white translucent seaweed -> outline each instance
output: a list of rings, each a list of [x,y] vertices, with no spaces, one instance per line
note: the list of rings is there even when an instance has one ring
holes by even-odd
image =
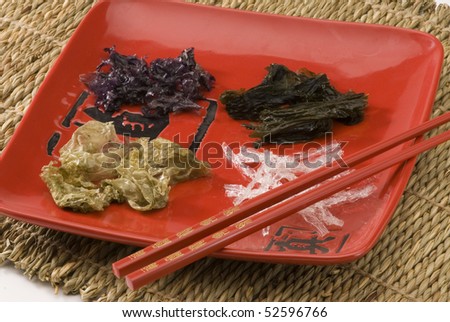
[[[342,157],[343,152],[338,143],[333,143],[329,145],[310,152],[306,155],[285,156],[277,155],[267,150],[260,152],[254,149],[242,148],[236,153],[231,150],[226,144],[221,144],[225,155],[230,160],[234,167],[240,171],[243,176],[247,177],[250,181],[247,185],[233,184],[228,184],[224,186],[225,190],[227,196],[233,199],[233,204],[238,205],[247,199],[251,199],[280,185],[286,181],[290,181],[298,177],[298,175],[308,173],[329,163],[328,151],[333,151],[337,156]],[[375,190],[374,184],[368,184],[361,187],[345,190],[337,193],[332,196],[298,212],[305,220],[315,228],[320,236],[326,235],[329,231],[327,227],[332,226],[342,227],[345,221],[333,215],[329,208],[336,205],[355,201],[370,196]],[[262,230],[263,237],[269,234],[270,226]],[[347,175],[350,171],[346,171],[335,177],[329,180],[335,180],[339,177]],[[249,163],[255,163],[259,164],[257,168],[248,166]]]

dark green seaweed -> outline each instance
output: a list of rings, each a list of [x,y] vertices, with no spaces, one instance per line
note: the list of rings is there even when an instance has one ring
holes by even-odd
[[[340,93],[333,87],[325,74],[315,74],[305,69],[295,72],[282,65],[273,64],[267,67],[268,73],[260,84],[248,90],[231,90],[223,92],[220,97],[220,101],[225,105],[225,109],[232,118],[239,120],[249,120],[255,123],[244,125],[253,131],[251,137],[259,138],[261,144],[275,143],[280,144],[284,143],[309,141],[331,131],[333,126],[333,119],[348,126],[362,122],[367,104],[367,98],[366,94],[350,92]]]

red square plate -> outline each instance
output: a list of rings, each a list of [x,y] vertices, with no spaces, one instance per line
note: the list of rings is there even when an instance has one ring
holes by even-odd
[[[179,184],[171,192],[168,208],[148,213],[140,213],[125,205],[112,205],[101,213],[80,214],[57,208],[39,175],[41,168],[55,157],[56,152],[68,140],[79,123],[91,119],[87,110],[94,101],[92,97],[83,98],[84,87],[79,81],[79,75],[93,71],[105,54],[102,49],[115,44],[119,52],[150,57],[176,57],[183,48],[195,47],[197,61],[217,78],[215,89],[207,96],[216,100],[223,90],[250,87],[260,82],[265,74],[264,68],[271,63],[282,63],[295,70],[304,67],[316,72],[325,72],[339,90],[352,90],[370,94],[366,120],[352,127],[336,126],[334,132],[336,141],[349,141],[343,150],[347,156],[364,147],[397,134],[421,123],[429,118],[443,60],[443,50],[439,41],[430,35],[415,31],[376,25],[338,22],[263,14],[175,2],[137,1],[102,1],[92,8],[73,35],[45,80],[0,159],[0,210],[17,219],[71,233],[123,243],[144,246],[179,231],[232,205],[231,200],[224,194],[224,184],[245,182],[237,171],[219,167],[213,170],[213,176]],[[322,238],[297,214],[273,226],[269,234],[255,233],[215,254],[220,257],[272,262],[321,264],[346,262],[360,257],[371,249],[384,229],[398,203],[415,163],[411,161],[381,174],[372,180],[378,189],[372,197],[333,210],[334,214],[345,221],[345,225]],[[198,156],[202,158],[205,145],[212,143],[249,142],[248,132],[236,121],[231,119],[219,103],[215,117],[202,142]],[[160,136],[173,140],[176,136],[187,144],[202,121],[203,113],[171,115],[167,125],[162,126]]]

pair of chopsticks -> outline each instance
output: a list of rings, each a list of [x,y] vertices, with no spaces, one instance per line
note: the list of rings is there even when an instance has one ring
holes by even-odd
[[[396,164],[410,159],[450,139],[450,130],[429,139],[414,143],[394,156],[387,156],[380,158],[378,162],[358,169],[343,177],[324,183],[320,186],[306,191],[297,198],[286,199],[327,180],[348,169],[342,167],[336,163],[309,173],[299,178],[286,183],[253,199],[244,202],[238,206],[227,209],[195,225],[155,243],[114,263],[112,267],[114,274],[118,277],[126,276],[126,282],[129,287],[134,290],[143,286],[214,252],[246,236],[297,212],[356,183]],[[344,160],[349,167],[357,165],[393,148],[404,142],[417,138],[430,130],[450,121],[450,112],[426,122],[397,136],[366,148]]]

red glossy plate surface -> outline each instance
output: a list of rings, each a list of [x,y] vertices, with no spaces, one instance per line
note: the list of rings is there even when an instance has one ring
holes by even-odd
[[[235,170],[222,166],[214,169],[212,177],[179,184],[171,192],[167,209],[146,213],[133,212],[126,204],[111,206],[101,213],[81,214],[60,209],[54,203],[46,187],[39,177],[41,167],[54,158],[59,148],[68,140],[78,124],[90,119],[86,111],[94,101],[90,96],[77,108],[72,108],[85,88],[79,81],[79,75],[93,70],[105,55],[102,49],[115,44],[119,52],[127,54],[148,55],[149,59],[160,57],[176,57],[183,48],[195,47],[197,61],[217,78],[215,89],[207,97],[216,100],[223,90],[250,87],[259,83],[265,74],[264,68],[271,63],[282,63],[295,70],[304,67],[316,72],[325,72],[339,90],[363,91],[369,94],[369,105],[365,121],[352,127],[336,126],[334,132],[335,141],[349,141],[343,150],[347,156],[364,147],[407,130],[429,118],[441,67],[443,52],[440,42],[428,34],[383,26],[277,16],[180,3],[156,1],[104,1],[94,7],[79,26],[45,80],[0,160],[0,210],[8,215],[32,223],[90,237],[143,246],[181,230],[232,205],[231,200],[225,196],[223,186],[227,183],[242,183],[246,180]],[[326,237],[320,237],[298,214],[272,226],[267,236],[257,232],[214,255],[222,257],[272,262],[321,264],[346,262],[358,258],[371,249],[387,224],[401,196],[413,167],[411,162],[380,174],[371,180],[378,188],[372,196],[361,201],[332,209],[334,215],[344,220],[342,229],[333,229]],[[215,117],[204,138],[198,152],[200,158],[212,156],[215,143],[249,142],[248,131],[229,117],[220,102]],[[163,137],[178,141],[187,146],[205,115],[206,108],[202,113],[171,115],[168,124],[159,134]],[[52,135],[56,143],[52,157],[47,154]],[[138,113],[139,108],[130,108],[129,113]],[[219,157],[207,161],[224,161]]]

